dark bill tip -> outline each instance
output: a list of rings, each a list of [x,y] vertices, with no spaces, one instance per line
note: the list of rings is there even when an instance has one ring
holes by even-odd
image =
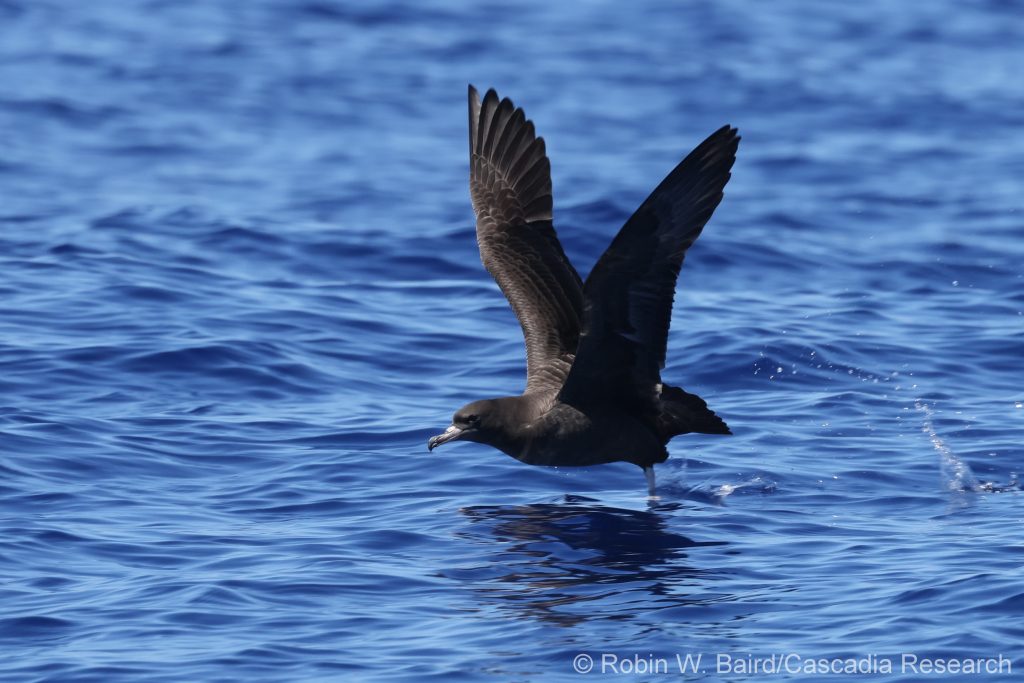
[[[450,425],[442,434],[431,437],[427,442],[428,451],[432,451],[433,449],[450,441],[458,439],[463,434],[464,430],[453,425]]]

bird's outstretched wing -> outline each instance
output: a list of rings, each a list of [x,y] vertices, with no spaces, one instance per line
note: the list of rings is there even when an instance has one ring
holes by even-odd
[[[558,399],[577,406],[612,399],[634,405],[638,412],[656,408],[677,278],[687,249],[694,243],[721,200],[740,141],[736,129],[725,126],[706,139],[675,168],[633,214],[594,267],[585,284],[583,326],[575,361]]]
[[[565,255],[553,228],[550,168],[543,139],[536,136],[533,124],[508,98],[500,100],[493,89],[487,92],[482,103],[475,88],[469,86],[470,191],[476,216],[477,238],[482,261],[507,298],[523,329],[527,354],[527,392],[558,390],[564,382],[577,346],[583,305],[582,284],[579,276]]]

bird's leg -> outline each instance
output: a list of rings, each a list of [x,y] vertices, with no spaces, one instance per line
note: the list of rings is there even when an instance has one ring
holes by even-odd
[[[655,474],[653,466],[644,467],[644,471],[648,487],[648,493],[649,497],[656,498]]]

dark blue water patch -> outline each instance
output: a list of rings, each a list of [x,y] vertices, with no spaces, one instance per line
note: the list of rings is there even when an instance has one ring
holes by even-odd
[[[0,107],[7,109],[14,109],[25,115],[34,115],[44,120],[53,120],[81,127],[88,127],[103,123],[126,113],[127,111],[115,105],[95,107],[55,97],[53,98],[25,99],[0,99]]]
[[[49,616],[27,616],[23,617],[11,617],[0,620],[0,639],[9,640],[15,639],[19,640],[40,641],[61,639],[75,624],[69,621]]]

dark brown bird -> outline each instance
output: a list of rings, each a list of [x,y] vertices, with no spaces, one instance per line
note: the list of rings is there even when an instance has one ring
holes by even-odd
[[[445,432],[428,440],[429,450],[450,441],[464,440],[487,444],[529,465],[584,466],[627,460],[645,469],[650,494],[654,496],[654,464],[667,460],[666,444],[674,436],[687,433],[730,434],[728,426],[697,396],[661,382],[676,281],[687,249],[693,244],[723,197],[740,139],[735,128],[724,126],[701,143],[667,176],[624,225],[583,283],[564,253],[553,228],[550,165],[543,142],[521,110],[489,89],[481,103],[476,89],[469,86],[470,187],[481,259],[507,298],[524,331],[527,359],[527,383],[523,395],[474,401],[459,409]]]

